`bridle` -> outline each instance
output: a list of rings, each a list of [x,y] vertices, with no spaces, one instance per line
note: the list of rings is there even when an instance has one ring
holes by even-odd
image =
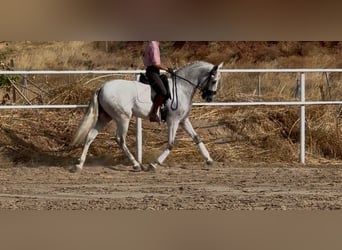
[[[203,81],[196,84],[189,80],[181,76],[176,74],[177,73],[173,73],[172,76],[175,82],[176,78],[178,78],[183,80],[194,86],[201,91],[202,91],[209,85],[210,79],[212,76],[216,75],[217,70],[217,66],[218,65],[214,66],[212,70],[211,70],[209,74]],[[206,84],[204,86],[203,84],[206,80]],[[213,81],[213,83],[216,83],[216,81]]]
[[[173,81],[173,97],[171,103],[171,108],[173,111],[177,109],[178,109],[178,92],[177,88],[176,79],[178,78],[187,82],[193,86],[197,89],[199,89],[203,99],[205,97],[203,96],[211,95],[215,95],[217,91],[213,91],[208,89],[207,88],[210,82],[210,79],[215,75],[216,75],[218,67],[216,64],[211,70],[208,76],[202,81],[196,84],[189,80],[175,73],[171,74]],[[174,107],[174,103],[176,97],[176,107]],[[218,82],[215,80],[216,81],[211,81],[214,83]]]

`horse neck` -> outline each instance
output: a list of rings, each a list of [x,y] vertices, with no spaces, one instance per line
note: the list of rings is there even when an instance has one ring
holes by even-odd
[[[194,95],[196,90],[196,86],[197,82],[192,79],[187,78],[184,76],[180,76],[183,77],[188,80],[193,84],[191,84],[185,80],[178,78],[174,79],[176,80],[176,86],[179,93],[183,93],[186,96],[190,96],[192,100],[192,98]]]
[[[177,87],[178,85],[182,90],[184,92],[189,96],[193,97],[195,93],[196,89],[204,78],[207,71],[207,69],[208,65],[204,64],[204,65],[197,63],[198,64],[190,65],[190,66],[183,69],[180,69],[178,73],[176,74],[187,80],[180,79],[176,79],[177,83]]]

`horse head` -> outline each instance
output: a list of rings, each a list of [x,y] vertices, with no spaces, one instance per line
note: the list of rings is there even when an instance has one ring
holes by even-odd
[[[203,86],[200,86],[200,89],[202,98],[208,102],[212,102],[216,94],[219,78],[220,80],[220,74],[219,69],[223,66],[223,62],[218,65],[215,65],[210,71],[206,81],[204,82]]]

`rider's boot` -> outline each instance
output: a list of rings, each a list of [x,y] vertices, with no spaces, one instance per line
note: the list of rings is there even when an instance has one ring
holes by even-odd
[[[160,119],[157,113],[157,112],[159,108],[162,104],[164,100],[164,97],[162,95],[158,95],[155,99],[154,103],[153,104],[152,109],[149,115],[149,118],[151,122],[156,122],[160,123]]]

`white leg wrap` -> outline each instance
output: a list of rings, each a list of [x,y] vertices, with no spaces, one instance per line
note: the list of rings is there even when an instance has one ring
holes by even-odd
[[[198,145],[199,149],[201,153],[204,157],[205,159],[206,157],[207,161],[212,161],[212,160],[208,151],[203,142],[200,142]]]
[[[162,164],[167,157],[169,155],[170,151],[171,150],[167,149],[158,157],[157,162],[160,164]]]

